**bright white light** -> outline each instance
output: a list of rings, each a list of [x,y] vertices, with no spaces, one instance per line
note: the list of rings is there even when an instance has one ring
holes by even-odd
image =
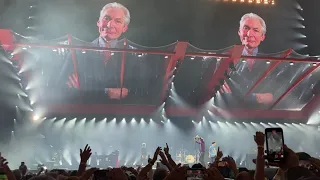
[[[21,49],[25,50],[28,48],[24,47]]]
[[[112,56],[115,54],[112,52],[111,55]]]
[[[196,57],[191,57],[191,60],[194,60],[195,58]]]
[[[272,62],[268,61],[267,60],[266,64],[270,64]]]
[[[290,62],[291,67],[293,65],[295,64],[292,62]]]
[[[35,121],[39,120],[40,117],[38,115],[34,115],[33,118],[34,122]]]
[[[55,52],[58,50],[54,49],[52,50]]]
[[[168,57],[169,56],[165,56],[166,60]]]
[[[87,51],[82,51],[83,54],[87,53],[85,52]]]

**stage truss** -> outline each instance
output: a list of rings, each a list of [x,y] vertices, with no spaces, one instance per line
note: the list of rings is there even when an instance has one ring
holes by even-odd
[[[55,45],[28,43],[13,43],[13,37],[10,30],[0,30],[1,34],[0,39],[6,51],[13,52],[18,48],[31,47],[36,47],[56,49],[61,49],[80,50],[106,51],[128,53],[138,53],[164,55],[169,57],[169,61],[163,81],[163,87],[161,95],[162,102],[160,102],[158,106],[154,105],[122,105],[100,104],[93,105],[77,104],[43,104],[48,111],[48,114],[73,114],[90,115],[94,114],[109,115],[132,115],[147,116],[157,111],[166,98],[166,92],[168,89],[168,81],[175,66],[178,60],[182,62],[185,57],[211,57],[223,59],[215,72],[211,74],[210,81],[207,85],[206,92],[200,100],[204,103],[211,99],[216,86],[220,84],[219,79],[225,79],[225,71],[230,71],[230,63],[236,63],[241,59],[267,60],[272,63],[267,70],[262,74],[246,94],[248,96],[281,62],[300,63],[308,63],[312,65],[293,82],[290,86],[269,108],[264,110],[260,109],[223,109],[212,106],[210,110],[214,115],[230,118],[253,119],[282,119],[307,120],[315,110],[319,107],[320,101],[320,95],[318,94],[312,98],[312,100],[299,111],[283,110],[277,110],[273,108],[279,103],[296,87],[309,75],[317,70],[320,65],[320,61],[316,58],[289,58],[288,56],[292,53],[291,49],[287,50],[279,57],[265,57],[259,56],[255,57],[249,56],[242,56],[241,54],[244,47],[240,45],[235,45],[230,49],[230,53],[225,54],[202,52],[185,52],[189,43],[178,41],[173,51],[158,51],[138,49],[129,49],[107,48],[69,45]],[[197,118],[202,117],[202,108],[170,107],[166,107],[166,117],[193,117]],[[21,61],[23,58],[18,54],[11,59],[14,61]],[[121,68],[121,88],[123,88],[124,68]],[[78,74],[76,65],[74,66],[75,72]],[[68,38],[69,44],[71,44],[71,38]],[[72,61],[76,61],[74,56]],[[125,66],[124,62],[121,66]]]

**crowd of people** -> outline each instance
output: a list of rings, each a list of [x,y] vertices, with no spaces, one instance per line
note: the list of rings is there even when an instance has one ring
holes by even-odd
[[[152,158],[148,158],[148,164],[143,167],[140,166],[136,168],[132,167],[110,167],[106,169],[100,169],[93,167],[88,168],[87,163],[92,153],[90,146],[86,145],[84,149],[80,149],[80,162],[78,170],[72,171],[61,170],[57,169],[49,170],[41,167],[36,175],[28,171],[26,166],[23,162],[19,168],[20,169],[12,170],[9,167],[10,160],[5,159],[4,155],[0,154],[0,170],[1,180],[67,180],[87,180],[91,179],[96,180],[105,180],[109,179],[116,180],[177,180],[189,179],[220,180],[226,179],[247,180],[261,180],[270,179],[277,180],[320,179],[320,160],[312,157],[305,153],[299,153],[293,152],[290,148],[285,145],[283,146],[285,156],[283,161],[277,162],[270,162],[266,161],[264,148],[265,136],[263,132],[257,132],[254,136],[254,140],[256,144],[257,152],[257,157],[253,161],[256,165],[256,169],[250,170],[244,168],[238,167],[232,157],[228,156],[224,156],[222,150],[218,148],[215,159],[211,164],[193,164],[191,167],[186,164],[177,164],[171,157],[168,145],[163,148],[157,147]],[[273,177],[268,177],[267,172],[271,166],[277,168]]]

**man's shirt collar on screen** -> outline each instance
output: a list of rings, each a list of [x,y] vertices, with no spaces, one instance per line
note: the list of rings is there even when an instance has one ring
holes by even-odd
[[[257,56],[258,52],[258,47],[254,49],[253,48],[253,52],[251,55],[245,47],[243,50],[242,55],[245,56]]]
[[[106,47],[107,42],[100,36],[98,39],[98,43],[99,47]],[[116,39],[114,40],[112,40],[108,43],[110,43],[110,48],[115,48],[118,42],[118,40]]]

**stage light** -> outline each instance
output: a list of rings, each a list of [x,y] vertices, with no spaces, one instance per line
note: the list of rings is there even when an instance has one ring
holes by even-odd
[[[293,65],[295,64],[292,62],[290,62],[291,67]]]
[[[261,3],[261,0],[256,0],[256,3],[259,4]]]
[[[169,56],[165,56],[166,60],[168,57]]]
[[[305,28],[305,26],[302,26],[302,28]]]
[[[270,64],[271,62],[270,61],[266,61],[266,64]]]
[[[248,3],[252,3],[253,1],[252,0],[248,0]]]
[[[193,60],[196,58],[194,57],[189,58],[192,60]]]
[[[34,122],[35,121],[39,120],[40,117],[38,115],[34,115],[33,118]]]

